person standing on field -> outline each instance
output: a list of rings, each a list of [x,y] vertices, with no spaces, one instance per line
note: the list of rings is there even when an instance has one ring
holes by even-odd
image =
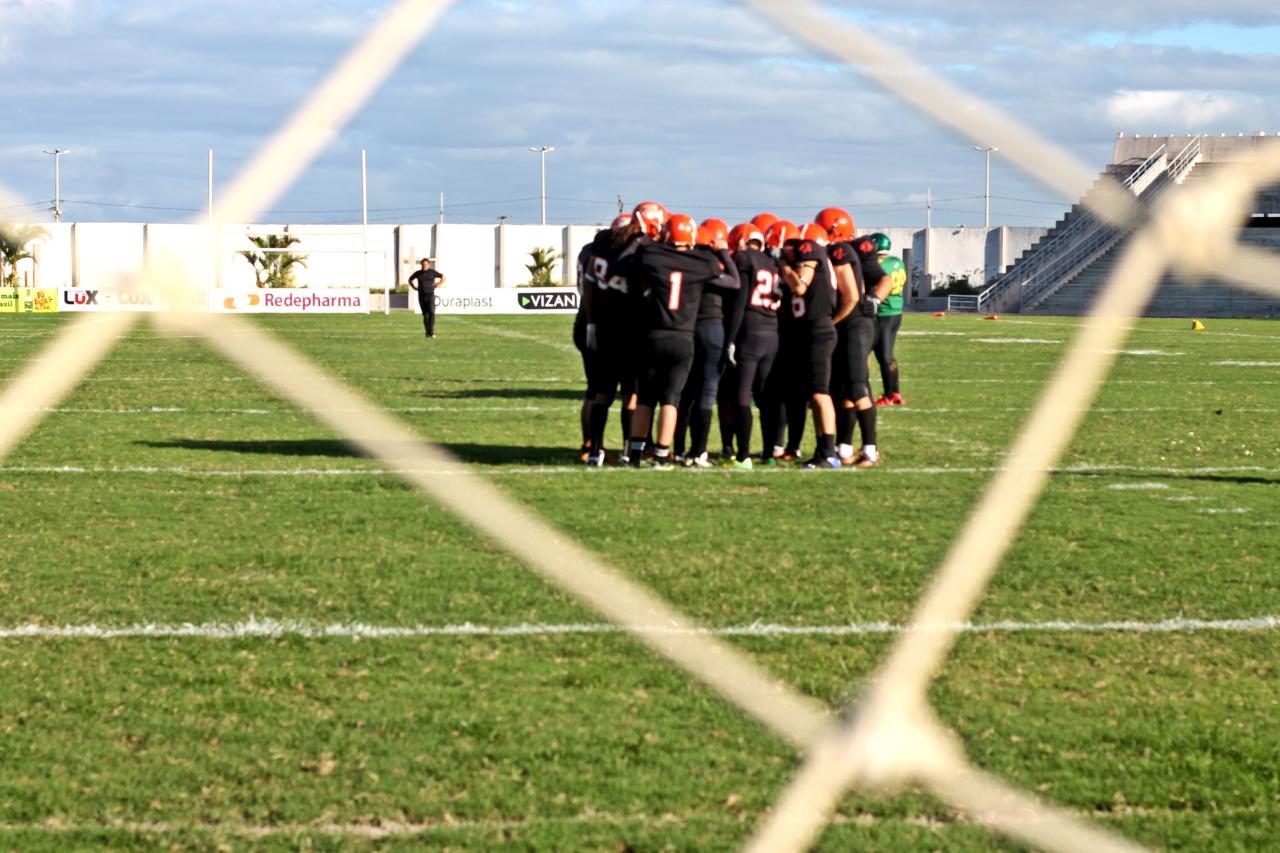
[[[432,269],[430,259],[425,257],[420,260],[421,268],[409,277],[408,283],[411,288],[418,292],[418,298],[423,318],[425,337],[434,339],[435,315],[435,287],[445,285],[446,277],[436,270]]]

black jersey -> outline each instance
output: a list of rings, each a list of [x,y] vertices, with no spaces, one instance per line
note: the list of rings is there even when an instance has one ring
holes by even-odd
[[[859,284],[861,291],[857,308],[854,313],[869,317],[874,317],[876,313],[869,299],[874,296],[876,288],[887,275],[881,266],[876,256],[872,254],[861,257]]]
[[[692,333],[698,320],[698,310],[703,290],[708,286],[728,287],[737,280],[736,271],[726,273],[722,260],[709,252],[680,250],[668,244],[649,243],[616,264],[616,272],[627,277],[631,290],[640,292],[643,298],[643,321],[649,330],[675,331]]]
[[[592,271],[592,259],[596,243],[606,231],[598,231],[592,242],[582,247],[576,259],[577,283],[577,288],[580,296],[595,286],[595,281]],[[580,297],[580,311],[584,304]]]
[[[865,289],[862,267],[864,260],[858,253],[853,245],[848,242],[838,242],[827,245],[827,253],[833,267],[849,266],[855,279],[855,289],[854,298],[860,300]],[[859,308],[855,307],[838,325],[838,329],[846,329],[855,317],[859,316]]]
[[[783,261],[796,270],[808,262],[816,262],[812,281],[801,298],[792,298],[792,315],[795,320],[812,324],[816,324],[832,320],[837,308],[837,293],[833,268],[824,246],[812,240],[796,239],[785,243]]]
[[[618,270],[625,259],[651,240],[639,235],[620,247],[615,247],[612,231],[605,229],[597,234],[590,247],[589,271],[584,279],[589,278],[594,288],[592,300],[590,321],[599,324],[625,324],[633,320],[639,294],[632,292],[627,276]]]
[[[738,278],[735,274],[732,279],[734,286],[733,291],[720,286],[710,286],[704,287],[700,298],[697,315],[697,323],[719,322],[727,327],[734,303],[735,292],[740,286]],[[692,250],[713,259],[723,269],[725,265],[716,250],[700,246]],[[735,270],[731,265],[730,270]]]
[[[736,254],[735,261],[740,277],[742,292],[736,304],[738,319],[732,326],[734,330],[749,328],[777,328],[779,311],[783,304],[783,288],[776,261],[762,251],[751,249],[743,249]]]

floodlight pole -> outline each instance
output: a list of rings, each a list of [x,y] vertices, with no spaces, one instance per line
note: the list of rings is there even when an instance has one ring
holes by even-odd
[[[985,173],[984,206],[984,227],[989,229],[990,225],[989,215],[990,189],[991,152],[1000,150],[996,147],[992,147],[974,146],[974,150],[985,153],[986,160]]]
[[[54,177],[54,183],[55,195],[52,211],[55,222],[60,222],[61,215],[60,196],[60,158],[62,154],[71,152],[67,149],[56,148],[52,150],[44,150],[43,153],[53,155],[55,164]]]
[[[541,171],[540,169],[541,179],[541,224],[546,226],[546,153],[556,150],[554,147],[542,146],[540,147],[529,147],[530,152],[540,153]]]

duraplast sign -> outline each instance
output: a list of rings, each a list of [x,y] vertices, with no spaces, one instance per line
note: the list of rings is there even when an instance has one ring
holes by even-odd
[[[241,293],[210,292],[210,310],[221,313],[287,313],[310,314],[337,313],[369,313],[369,293],[360,289],[266,289]]]
[[[435,289],[435,303],[437,312],[443,314],[504,314],[577,313],[579,302],[579,294],[575,288],[500,288],[451,290],[447,287]],[[410,299],[413,310],[418,311],[417,299]]]

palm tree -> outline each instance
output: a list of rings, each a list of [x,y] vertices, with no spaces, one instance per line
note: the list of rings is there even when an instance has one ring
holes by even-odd
[[[555,267],[559,259],[557,252],[551,247],[536,248],[529,253],[533,263],[525,265],[530,273],[531,278],[527,286],[534,287],[550,287],[556,284],[552,279]]]
[[[43,227],[32,225],[0,224],[0,283],[8,287],[17,286],[17,274],[16,265],[19,261],[34,257],[27,247],[36,240],[47,237],[48,233]]]
[[[249,250],[238,252],[253,266],[257,288],[285,288],[294,286],[294,273],[292,269],[295,265],[305,267],[306,256],[281,251],[257,252]],[[251,235],[248,239],[261,250],[282,250],[301,241],[296,236],[271,234],[269,235]]]

